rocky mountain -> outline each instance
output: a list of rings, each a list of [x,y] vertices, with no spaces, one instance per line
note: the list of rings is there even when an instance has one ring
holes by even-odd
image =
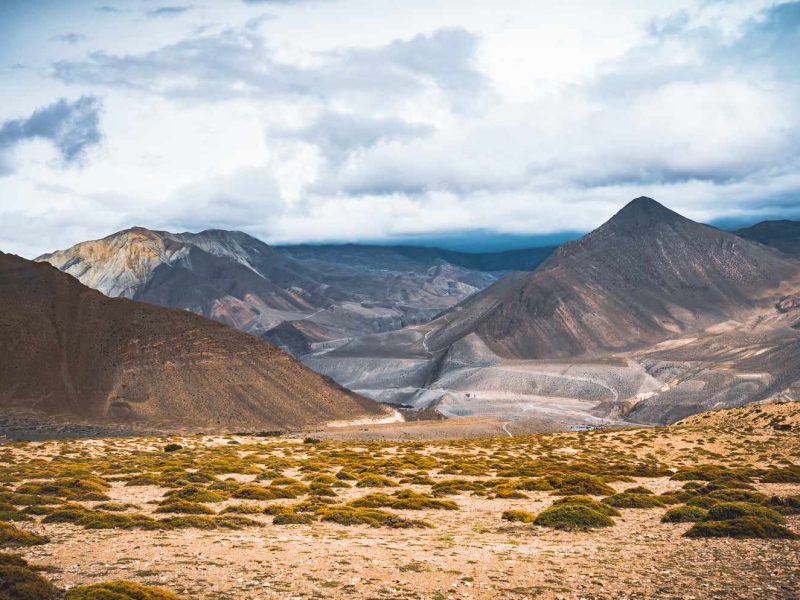
[[[761,222],[749,227],[733,231],[736,235],[777,249],[790,256],[800,257],[800,221],[783,220]]]
[[[389,331],[424,322],[497,280],[500,275],[514,269],[534,269],[552,249],[533,249],[498,253],[472,254],[420,247],[340,246],[270,246],[244,233],[218,230],[178,234],[135,227],[98,240],[80,243],[68,249],[40,256],[37,261],[46,261],[109,296],[122,297],[189,310],[276,342],[294,353],[308,352],[315,345],[374,332]]]
[[[557,358],[632,349],[736,316],[756,305],[766,290],[775,290],[780,283],[800,274],[800,265],[770,250],[729,233],[690,220],[643,196],[629,203],[605,224],[582,238],[559,247],[533,274],[518,274],[502,280],[439,319],[440,326],[428,339],[428,348],[442,348],[473,331],[498,355],[511,358]]]
[[[301,427],[333,420],[386,416],[386,408],[350,392],[305,367],[283,351],[252,336],[191,313],[103,295],[49,265],[34,262],[0,252],[0,347],[4,348],[0,369],[0,409],[27,412],[99,422],[136,423],[147,426],[247,430]],[[178,251],[171,243],[162,244],[138,232],[130,233],[141,240],[136,255],[129,255],[129,278],[115,283],[92,271],[96,283],[130,293],[137,278],[152,269],[152,256]],[[110,252],[116,261],[120,253]]]
[[[791,320],[800,304],[800,262],[762,245],[685,218],[649,198],[636,198],[594,232],[559,248],[532,273],[513,272],[424,325],[389,333],[361,336],[337,348],[305,356],[304,363],[371,398],[423,408],[434,408],[447,415],[489,415],[512,419],[541,420],[561,426],[610,423],[628,420],[653,423],[668,422],[711,408],[794,395],[798,390],[786,392],[800,374],[791,365],[800,344],[800,326]],[[771,356],[772,368],[759,357]]]

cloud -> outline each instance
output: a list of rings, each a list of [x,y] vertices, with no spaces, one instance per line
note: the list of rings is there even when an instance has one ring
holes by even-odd
[[[27,140],[42,139],[51,142],[58,151],[63,162],[68,165],[80,163],[89,148],[98,144],[102,137],[99,125],[99,114],[101,110],[101,101],[95,96],[84,96],[71,102],[63,98],[47,106],[36,110],[30,117],[6,121],[0,125],[0,154],[4,155],[16,145]],[[5,158],[6,172],[10,169],[7,158]]]
[[[402,101],[415,94],[438,93],[463,106],[475,104],[485,90],[486,82],[474,63],[479,39],[463,29],[443,29],[372,48],[352,48],[316,54],[313,66],[303,66],[278,60],[260,33],[249,27],[240,29],[229,29],[217,34],[190,38],[146,53],[123,55],[93,52],[83,61],[56,61],[53,72],[58,79],[71,84],[97,85],[136,90],[176,99],[203,101],[305,97],[319,101],[351,98],[377,105]]]
[[[269,131],[270,137],[301,141],[315,145],[325,157],[334,162],[340,162],[353,153],[370,148],[378,144],[396,140],[409,140],[430,135],[435,129],[429,124],[410,123],[397,117],[378,117],[333,111],[325,111],[308,125],[294,129],[276,128]]]
[[[73,45],[77,44],[87,39],[87,36],[81,33],[73,32],[67,32],[69,33],[60,34],[52,37],[51,40],[58,41]]]
[[[171,17],[180,15],[192,10],[193,6],[163,6],[158,8],[146,11],[146,15],[149,17]]]

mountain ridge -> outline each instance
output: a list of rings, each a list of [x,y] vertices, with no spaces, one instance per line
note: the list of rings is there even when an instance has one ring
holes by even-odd
[[[149,425],[238,430],[272,428],[294,428],[336,420],[386,415],[386,409],[307,369],[281,350],[256,338],[188,312],[103,295],[48,264],[33,262],[0,252],[0,343],[8,353],[0,364],[0,406],[6,410],[31,410],[48,415],[64,415],[100,422],[142,423]]]

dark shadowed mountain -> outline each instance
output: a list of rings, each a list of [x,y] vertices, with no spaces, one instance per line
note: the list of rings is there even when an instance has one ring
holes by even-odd
[[[422,323],[488,285],[510,270],[535,268],[552,250],[535,249],[483,254],[472,254],[422,247],[337,246],[296,246],[272,247],[244,233],[217,230],[178,234],[135,227],[98,240],[81,243],[71,248],[39,257],[111,297],[118,296],[189,310],[274,341],[296,354],[311,349],[312,345],[374,332],[395,330],[408,325]],[[275,330],[282,322],[291,324]]]
[[[0,347],[4,348],[0,369],[0,408],[91,420],[192,428],[249,430],[271,428],[294,428],[328,421],[370,416],[386,416],[384,407],[350,392],[305,367],[283,351],[256,338],[191,313],[118,298],[109,298],[54,268],[0,252]]]
[[[736,235],[777,249],[790,256],[800,257],[800,221],[783,220],[761,222],[752,226],[734,231]]]

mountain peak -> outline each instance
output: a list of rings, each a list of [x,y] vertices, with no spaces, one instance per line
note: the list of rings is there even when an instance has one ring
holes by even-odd
[[[667,222],[687,221],[688,219],[671,210],[653,199],[645,196],[641,196],[631,201],[615,214],[606,224],[608,226],[630,228],[645,228]]]

